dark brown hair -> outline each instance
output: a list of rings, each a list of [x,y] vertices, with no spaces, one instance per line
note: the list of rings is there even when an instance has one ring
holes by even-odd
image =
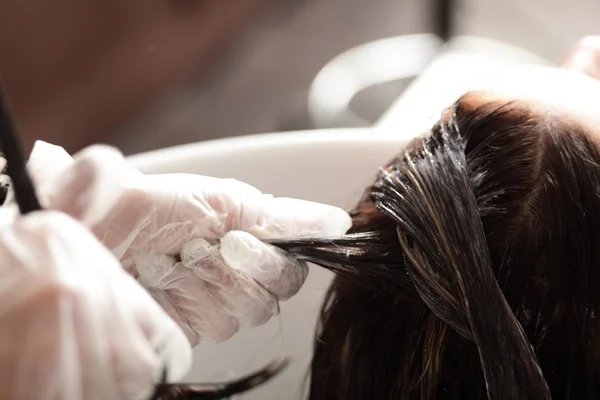
[[[384,168],[352,213],[353,226],[347,237],[334,240],[278,241],[276,245],[338,273],[328,293],[321,315],[311,369],[310,400],[421,399],[599,399],[600,341],[597,316],[600,291],[600,151],[579,125],[557,116],[538,113],[522,103],[495,102],[475,93],[462,98],[444,114],[426,139],[414,141],[405,152]]]
[[[287,365],[289,361],[289,357],[279,357],[265,367],[258,371],[249,375],[233,381],[220,383],[196,384],[167,383],[167,369],[163,370],[161,382],[156,386],[153,394],[149,400],[220,400],[227,399],[235,395],[247,392],[257,387],[262,385],[281,372]]]

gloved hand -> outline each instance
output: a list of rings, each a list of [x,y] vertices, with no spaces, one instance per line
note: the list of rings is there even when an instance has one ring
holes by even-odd
[[[83,214],[97,236],[120,259],[124,267],[147,289],[182,328],[193,346],[200,341],[219,342],[229,338],[241,327],[262,325],[278,312],[278,302],[296,294],[306,279],[308,268],[306,264],[293,259],[274,247],[263,244],[259,239],[276,238],[333,237],[344,234],[351,226],[350,216],[341,209],[305,201],[269,196],[244,183],[189,174],[145,175],[127,167],[115,167],[123,161],[109,160],[114,166],[119,188],[83,198],[78,192],[68,193],[62,188],[67,184],[86,187],[78,161],[97,148],[89,148],[72,159],[63,149],[38,141],[30,157],[29,168],[43,204],[48,207],[61,210],[81,220]],[[113,198],[118,193],[119,197],[114,206],[107,210],[104,198]]]
[[[566,59],[561,65],[561,67],[578,71],[596,79],[600,79],[600,36],[589,36],[583,38],[575,45]]]
[[[169,380],[181,380],[191,364],[191,349],[182,331],[141,286],[123,270],[118,261],[87,229],[67,215],[54,211],[40,211],[15,219],[2,218],[0,225],[0,398],[4,400],[64,400],[149,399],[166,366]],[[90,180],[86,196],[101,189],[92,175],[86,174]]]

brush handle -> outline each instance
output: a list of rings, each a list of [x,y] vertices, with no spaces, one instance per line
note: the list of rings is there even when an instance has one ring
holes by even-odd
[[[41,210],[41,207],[37,197],[31,180],[26,169],[26,159],[24,155],[22,144],[18,135],[4,90],[0,83],[0,142],[6,161],[6,171],[12,181],[16,200],[22,215],[31,212]]]

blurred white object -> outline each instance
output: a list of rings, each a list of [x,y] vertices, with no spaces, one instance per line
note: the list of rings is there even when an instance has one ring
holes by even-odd
[[[339,55],[332,60],[318,73],[309,90],[308,107],[311,118],[317,128],[347,127],[356,126],[367,126],[371,124],[354,113],[349,106],[353,98],[362,90],[377,84],[406,79],[412,79],[420,74],[439,52],[444,42],[434,34],[416,34],[382,39],[355,47]]]
[[[247,136],[187,145],[138,155],[129,158],[130,164],[145,173],[193,173],[240,180],[249,183],[265,193],[314,201],[346,208],[353,206],[361,194],[377,173],[378,167],[396,155],[406,143],[394,137],[374,134],[371,129],[344,129]],[[305,284],[296,296],[281,305],[281,317],[259,328],[242,331],[227,342],[217,345],[201,344],[196,348],[192,371],[187,381],[220,380],[242,375],[263,366],[283,351],[290,353],[293,363],[284,373],[265,385],[243,396],[243,399],[277,400],[300,399],[309,361],[312,356],[312,346],[318,313],[331,278],[329,271],[310,265],[311,271]]]
[[[146,399],[151,396],[166,367],[170,380],[179,380],[186,374],[191,362],[191,349],[183,333],[147,292],[128,275],[110,252],[82,225],[63,213],[52,211],[40,211],[15,219],[3,221],[0,231],[0,343],[0,397],[4,400],[69,400]]]
[[[570,69],[575,70],[594,78],[600,80],[600,36],[588,36],[579,40],[561,66]]]
[[[394,134],[410,136],[429,127],[442,110],[479,81],[508,67],[526,64],[551,65],[548,61],[522,49],[494,40],[468,36],[458,36],[445,43],[433,34],[417,34],[389,38],[367,43],[344,52],[328,63],[316,76],[309,91],[308,107],[313,122],[319,128],[366,126],[371,125],[351,111],[349,105],[353,98],[361,91],[371,86],[399,80],[416,78],[379,120],[376,126],[394,129]]]
[[[527,64],[538,65],[552,65],[549,61],[517,47],[493,40],[467,36],[459,36],[452,39],[445,45],[440,53],[422,73],[386,112],[374,126],[383,129],[391,134],[411,137],[431,127],[433,121],[437,120],[441,112],[461,96],[470,90],[477,87],[483,81],[509,68]]]
[[[308,268],[305,262],[291,258],[277,248],[265,244],[258,239],[314,237],[336,237],[345,233],[351,226],[350,216],[341,209],[327,205],[263,194],[255,188],[239,181],[187,174],[145,175],[125,164],[122,155],[114,149],[101,146],[89,147],[71,158],[62,148],[39,141],[32,151],[28,168],[37,187],[41,203],[47,208],[61,210],[86,223],[96,235],[120,260],[124,268],[148,290],[183,330],[193,346],[200,341],[220,342],[228,339],[242,327],[255,327],[263,324],[279,312],[278,301],[286,300],[296,294],[306,279]],[[94,171],[107,171],[100,175]]]

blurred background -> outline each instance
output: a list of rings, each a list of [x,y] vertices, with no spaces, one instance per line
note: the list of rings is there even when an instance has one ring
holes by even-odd
[[[196,141],[257,133],[372,124],[400,96],[410,79],[393,79],[384,83],[378,82],[354,93],[350,106],[359,118],[322,120],[311,114],[309,94],[320,71],[339,55],[353,48],[381,39],[431,32],[444,40],[461,34],[493,39],[528,51],[552,63],[560,62],[578,38],[600,32],[600,2],[593,0],[337,0],[57,0],[48,3],[38,0],[4,0],[0,5],[0,72],[27,147],[36,139],[47,140],[73,151],[92,143],[101,142],[116,145],[128,154]],[[413,70],[432,57],[436,47],[422,38],[430,46],[417,47],[396,56],[402,61],[416,59]],[[329,81],[332,96],[349,89],[342,83],[332,85]],[[351,68],[362,59],[345,60],[344,68]]]

